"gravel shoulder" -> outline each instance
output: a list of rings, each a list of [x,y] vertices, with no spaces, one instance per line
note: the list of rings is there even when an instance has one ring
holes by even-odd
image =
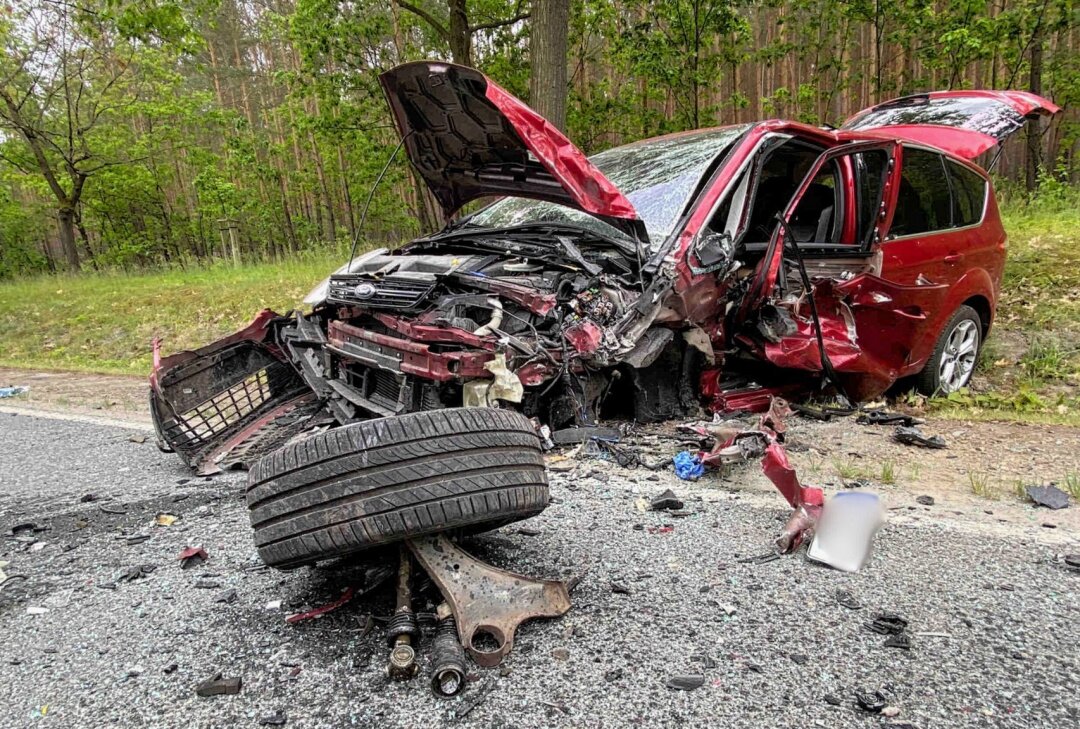
[[[325,603],[358,583],[375,560],[340,562],[284,573],[261,569],[252,542],[238,473],[198,480],[136,430],[0,414],[0,534],[25,521],[48,528],[24,539],[0,536],[0,559],[9,575],[24,575],[0,594],[0,726],[253,727],[270,714],[284,710],[290,727],[393,726],[670,726],[691,722],[723,727],[788,726],[1042,727],[1075,725],[1079,720],[1080,577],[1061,566],[1060,554],[1080,551],[1072,508],[1053,513],[1058,529],[1041,527],[1051,512],[1004,500],[965,507],[961,493],[924,508],[899,486],[880,489],[891,511],[868,564],[857,574],[843,574],[792,556],[757,565],[739,560],[766,552],[788,513],[752,464],[693,483],[679,482],[668,471],[628,470],[603,461],[551,459],[552,505],[536,518],[466,542],[469,550],[499,566],[546,578],[588,573],[573,594],[574,608],[561,619],[528,623],[519,630],[514,650],[499,669],[478,669],[466,693],[449,701],[433,698],[424,678],[393,685],[383,675],[387,650],[380,627],[367,631],[368,617],[390,614],[389,586],[315,621],[288,626],[284,615]],[[885,439],[882,434],[844,435],[854,423],[800,423],[792,432],[795,460],[809,459],[836,438]],[[884,638],[861,627],[876,611],[895,611],[910,621],[911,651],[883,647]],[[240,695],[197,698],[194,686],[217,672],[244,679]],[[852,705],[855,690],[880,690],[899,712],[894,718],[866,714]],[[686,503],[686,516],[641,511],[637,504],[671,486]],[[1001,467],[1051,470],[1057,445],[1043,440],[1046,453],[1023,452]],[[176,560],[182,547],[205,546],[210,561],[185,571]],[[665,683],[680,674],[701,675],[704,685],[692,691],[673,691]],[[837,604],[836,591],[847,590],[865,607],[854,611]],[[140,564],[154,568],[130,583],[117,579]],[[920,473],[932,478],[926,452],[896,451],[924,463]],[[170,527],[152,525],[161,511],[179,517]],[[984,462],[1010,457],[1000,446],[983,454]],[[942,432],[959,453],[965,437]],[[215,602],[233,588],[235,602]]]

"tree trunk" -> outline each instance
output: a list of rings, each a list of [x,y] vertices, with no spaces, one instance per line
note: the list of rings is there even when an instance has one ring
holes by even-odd
[[[80,268],[80,261],[75,239],[75,210],[70,207],[60,207],[57,211],[57,217],[61,247],[67,269],[71,272],[78,272]]]
[[[562,131],[566,130],[567,67],[569,12],[569,0],[535,0],[532,14],[530,34],[530,102],[533,109]]]
[[[472,66],[471,47],[471,33],[467,13],[466,0],[449,0],[448,4],[449,12],[449,35],[448,40],[451,51],[452,58],[455,63],[468,66]]]
[[[1027,157],[1026,186],[1028,191],[1036,191],[1039,181],[1038,177],[1041,164],[1041,125],[1038,117],[1028,121],[1027,136]],[[1034,30],[1032,41],[1030,65],[1029,92],[1042,96],[1043,36],[1041,22]]]

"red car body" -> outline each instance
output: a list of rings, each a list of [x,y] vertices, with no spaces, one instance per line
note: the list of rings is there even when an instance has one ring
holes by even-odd
[[[702,405],[713,411],[765,412],[773,396],[811,394],[824,384],[855,401],[877,396],[899,379],[938,368],[942,384],[967,381],[979,345],[992,324],[1003,270],[1006,238],[986,173],[972,161],[1021,127],[1027,118],[1058,111],[1052,103],[1023,92],[955,91],[907,97],[867,109],[836,130],[779,120],[671,135],[588,158],[544,119],[477,71],[438,61],[398,66],[380,77],[409,159],[449,217],[474,200],[503,195],[504,199],[392,253],[377,251],[353,259],[309,299],[313,312],[282,317],[266,312],[247,330],[197,351],[155,358],[150,398],[160,440],[202,473],[242,464],[305,428],[434,407],[476,403],[519,407],[555,429],[589,424],[606,414],[646,421],[683,415]]]

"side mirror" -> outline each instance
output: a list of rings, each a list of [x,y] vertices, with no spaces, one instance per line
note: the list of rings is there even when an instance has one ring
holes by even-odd
[[[701,268],[707,269],[726,268],[733,258],[735,250],[734,240],[725,232],[710,232],[705,233],[699,237],[693,249],[694,254]]]

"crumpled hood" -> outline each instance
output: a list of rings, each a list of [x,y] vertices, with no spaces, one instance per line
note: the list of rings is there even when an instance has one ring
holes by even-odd
[[[590,213],[619,229],[641,238],[644,228],[631,202],[568,138],[537,113],[475,69],[442,62],[421,61],[400,65],[380,75],[380,80],[410,160],[448,216],[468,202],[484,196],[517,196],[551,201]]]

